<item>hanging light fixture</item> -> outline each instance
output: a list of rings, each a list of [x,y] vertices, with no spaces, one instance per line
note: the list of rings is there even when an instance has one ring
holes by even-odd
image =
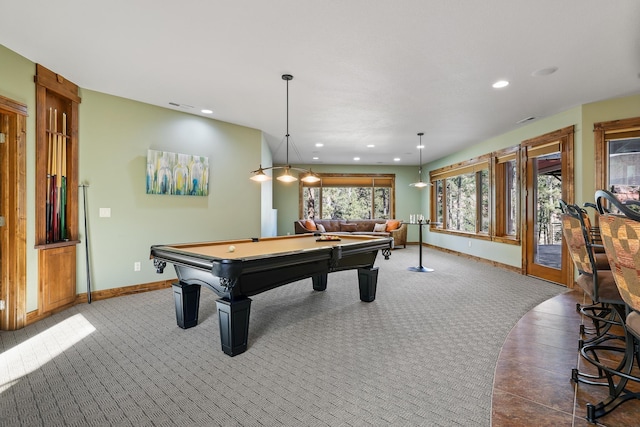
[[[417,147],[419,150],[419,169],[418,173],[419,175],[419,179],[416,183],[411,183],[410,186],[420,188],[422,188],[427,186],[430,185],[422,181],[422,161],[421,156],[422,150],[424,147],[422,144],[421,139],[424,134],[425,133],[421,132],[416,135],[418,135],[420,139],[420,143]]]
[[[292,167],[289,162],[289,89],[289,81],[293,79],[293,76],[289,74],[283,74],[282,79],[286,81],[286,154],[286,166],[274,166],[263,168],[261,164],[257,170],[252,171],[251,179],[258,182],[262,182],[270,180],[272,178],[264,172],[268,170],[284,169],[283,174],[277,177],[277,180],[287,183],[297,181],[297,178],[291,174],[291,170],[299,171],[304,175],[300,180],[307,183],[314,183],[320,181],[320,178],[313,173],[310,169],[308,170],[301,168]]]

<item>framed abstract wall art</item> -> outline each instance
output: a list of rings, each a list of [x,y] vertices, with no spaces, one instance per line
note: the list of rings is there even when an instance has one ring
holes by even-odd
[[[176,153],[154,150],[149,149],[147,153],[146,186],[146,194],[178,195],[208,196],[209,168],[208,157],[186,154]]]

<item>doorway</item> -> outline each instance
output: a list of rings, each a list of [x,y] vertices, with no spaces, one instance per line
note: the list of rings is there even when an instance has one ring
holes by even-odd
[[[566,246],[563,241],[559,205],[561,199],[573,204],[573,126],[523,142],[524,187],[523,244],[523,267],[526,274],[556,283],[571,286],[573,282],[573,270]]]

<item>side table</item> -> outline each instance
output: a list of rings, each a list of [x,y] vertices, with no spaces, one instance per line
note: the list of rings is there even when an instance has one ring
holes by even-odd
[[[423,240],[423,226],[430,224],[430,220],[419,220],[415,223],[409,223],[409,225],[417,225],[419,228],[419,265],[416,267],[409,267],[407,270],[417,272],[431,272],[435,270],[432,268],[424,267],[422,264],[422,252],[423,246],[422,248]]]

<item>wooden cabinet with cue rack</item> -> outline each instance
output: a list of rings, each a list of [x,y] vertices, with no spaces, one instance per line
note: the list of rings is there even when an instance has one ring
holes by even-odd
[[[78,107],[81,100],[78,94],[78,86],[68,81],[63,77],[37,63],[35,77],[36,95],[36,249],[38,249],[39,277],[38,318],[56,310],[74,304],[76,297],[76,246],[79,242],[78,225]]]

